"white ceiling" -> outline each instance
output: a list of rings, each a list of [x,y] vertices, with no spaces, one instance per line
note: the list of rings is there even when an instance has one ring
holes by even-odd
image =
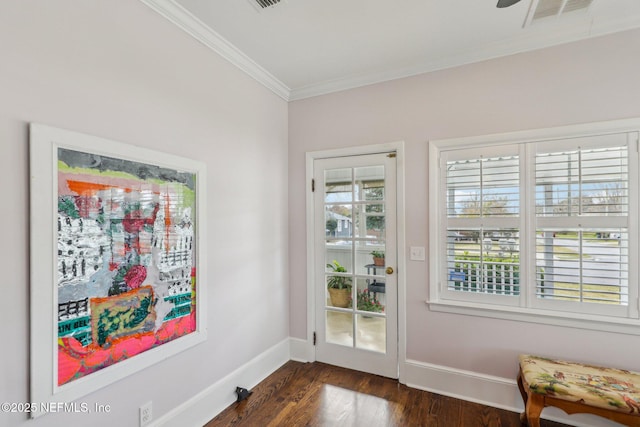
[[[640,27],[640,0],[594,0],[588,9],[539,20],[529,25],[524,25],[530,10],[539,0],[523,0],[508,8],[498,9],[494,0],[282,0],[279,4],[262,10],[251,0],[141,0],[286,99],[293,100],[531,50],[609,33]]]

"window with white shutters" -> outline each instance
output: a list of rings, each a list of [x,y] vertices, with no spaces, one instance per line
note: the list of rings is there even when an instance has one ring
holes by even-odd
[[[584,126],[431,142],[430,202],[431,208],[430,230],[431,290],[429,302],[439,309],[447,305],[454,306],[456,312],[466,309],[504,310],[509,313],[572,319],[581,316],[593,322],[622,322],[611,319],[635,319],[640,324],[638,313],[638,198],[638,140],[640,120],[620,124]]]
[[[520,189],[520,159],[517,146],[501,147],[500,151],[485,155],[480,152],[464,150],[448,153],[444,156],[447,223],[446,249],[447,259],[447,291],[502,296],[516,296],[520,293],[519,280]]]

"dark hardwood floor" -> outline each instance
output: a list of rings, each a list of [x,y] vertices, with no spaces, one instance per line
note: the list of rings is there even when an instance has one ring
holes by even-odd
[[[520,427],[519,414],[406,387],[395,380],[320,363],[303,363],[290,361],[254,388],[253,393],[247,400],[232,405],[209,422],[205,427],[229,426],[301,426],[380,427],[435,426],[450,427],[463,426]],[[542,427],[567,427],[562,424],[543,420]]]

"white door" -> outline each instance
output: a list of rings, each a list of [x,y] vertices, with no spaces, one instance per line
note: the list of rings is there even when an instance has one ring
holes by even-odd
[[[398,318],[397,309],[398,301],[396,264],[397,260],[396,227],[396,153],[387,153],[314,160],[314,241],[316,360],[335,365],[394,378],[398,378]],[[373,256],[384,255],[382,263]]]

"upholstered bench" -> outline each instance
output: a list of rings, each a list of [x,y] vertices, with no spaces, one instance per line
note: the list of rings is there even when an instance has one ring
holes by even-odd
[[[540,427],[540,415],[544,407],[551,406],[556,407],[569,414],[580,413],[588,413],[595,414],[628,426],[640,427],[640,373],[629,371],[550,359],[529,355],[519,355],[520,369],[518,376],[518,384],[525,406],[525,411],[521,416],[521,422],[532,427]]]

